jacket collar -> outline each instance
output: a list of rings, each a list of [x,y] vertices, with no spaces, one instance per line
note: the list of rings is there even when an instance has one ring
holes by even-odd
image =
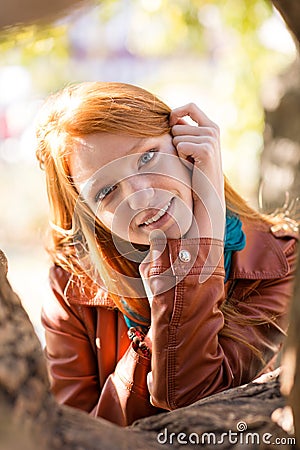
[[[264,226],[259,229],[255,228],[255,225],[245,222],[243,225],[243,230],[246,236],[246,245],[244,249],[233,254],[230,274],[229,279],[263,279],[268,279],[281,278],[287,275],[289,271],[289,267],[284,250],[290,245],[290,239],[286,239],[291,237],[297,238],[297,234],[292,230],[284,228],[284,224],[280,227],[275,228],[268,226]],[[281,239],[283,236],[285,239]]]
[[[49,276],[51,288],[60,296],[64,297],[67,304],[73,304],[87,306],[101,306],[111,308],[116,308],[115,304],[108,294],[107,290],[99,286],[99,287],[92,283],[92,280],[88,279],[81,281],[79,277],[71,274],[58,265],[55,265],[50,268]]]
[[[79,283],[77,278],[71,276],[66,286],[64,293],[66,298],[69,303],[74,304],[89,306],[101,306],[111,308],[116,308],[116,306],[112,299],[109,296],[107,290],[102,287],[94,285],[91,289],[91,284],[85,285],[80,287]]]

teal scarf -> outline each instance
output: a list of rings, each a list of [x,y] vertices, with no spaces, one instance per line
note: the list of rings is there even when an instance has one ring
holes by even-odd
[[[230,272],[231,266],[231,260],[233,252],[242,250],[245,246],[246,242],[246,238],[244,233],[242,229],[242,223],[238,216],[227,210],[226,215],[226,221],[224,243],[224,256],[225,282],[228,280]]]
[[[224,256],[225,282],[228,280],[230,272],[231,266],[231,261],[233,252],[242,250],[245,247],[246,241],[245,235],[242,229],[242,223],[237,215],[227,210],[226,213],[226,221],[224,243]],[[125,308],[128,312],[132,316],[137,320],[144,321],[144,318],[136,313],[132,312],[124,299],[122,302]],[[124,314],[124,318],[126,323],[129,328],[131,327],[142,326]],[[145,328],[144,332],[147,332],[147,327],[141,327]]]

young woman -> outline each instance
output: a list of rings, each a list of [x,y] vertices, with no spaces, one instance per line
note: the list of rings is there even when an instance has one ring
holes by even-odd
[[[139,418],[188,405],[206,396],[250,381],[271,367],[283,341],[287,327],[287,314],[294,273],[297,227],[291,220],[269,218],[254,211],[231,187],[222,174],[218,127],[193,103],[171,111],[161,100],[141,88],[119,83],[88,82],[67,88],[48,99],[40,114],[37,130],[38,145],[37,156],[45,171],[50,207],[51,241],[48,248],[54,264],[50,271],[50,280],[54,295],[52,301],[44,306],[42,319],[46,332],[46,347],[52,390],[58,401],[81,409],[124,426]]]

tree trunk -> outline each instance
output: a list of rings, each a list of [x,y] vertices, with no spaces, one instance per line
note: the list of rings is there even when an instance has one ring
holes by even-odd
[[[271,106],[266,105],[265,114],[265,132],[264,147],[261,158],[261,178],[262,206],[269,212],[284,205],[288,194],[289,199],[288,206],[292,206],[293,212],[299,221],[299,205],[290,204],[291,200],[299,197],[300,189],[300,129],[299,125],[300,121],[300,62],[299,58],[287,72],[278,77],[277,82],[280,94],[278,92],[278,105],[275,109]],[[298,49],[299,49],[300,31],[300,0],[273,0],[272,3],[278,9],[286,23],[293,36]]]
[[[299,339],[300,319],[300,252],[298,252],[298,256],[297,269],[295,278],[296,282],[295,285],[293,302],[292,302],[290,314],[290,322],[288,334],[284,348],[284,354],[282,363],[283,369],[281,389],[282,393],[287,396],[288,400],[287,402],[292,408],[296,438],[298,443],[300,440],[300,401],[299,403],[300,395],[300,343]]]
[[[294,422],[297,441],[300,442],[300,369],[300,344],[299,340],[300,318],[300,251],[298,257],[298,263],[296,277],[296,282],[294,295],[294,299],[291,310],[291,319],[289,335],[286,345],[286,355],[294,352],[294,357],[296,364],[295,363],[294,382],[289,396],[288,403],[292,406],[294,417]],[[287,368],[291,367],[291,361],[286,357]]]
[[[300,191],[300,129],[299,125],[300,121],[300,62],[298,59],[290,69],[279,77],[277,81],[281,85],[280,89],[283,93],[275,110],[265,105],[265,122],[264,147],[261,157],[261,180],[262,206],[269,212],[273,211],[277,208],[285,208],[285,203],[287,203],[287,210],[293,209],[287,213],[299,220],[299,205],[296,201]]]
[[[93,4],[92,0],[54,0],[50,1],[30,0],[0,0],[0,29],[5,27],[29,25],[30,23],[44,22],[48,23],[80,7]]]
[[[294,65],[291,71],[284,76],[286,82],[286,90],[276,110],[271,112],[266,111],[266,127],[272,130],[265,148],[266,154],[269,150],[269,158],[274,160],[274,155],[270,149],[276,147],[276,141],[282,139],[282,146],[279,145],[277,155],[282,155],[281,165],[284,166],[288,159],[293,173],[294,180],[290,190],[292,198],[300,197],[300,84],[300,63],[298,60]],[[300,252],[298,252],[298,259],[293,299],[290,314],[290,324],[287,338],[284,348],[282,383],[281,390],[288,398],[288,403],[292,408],[294,419],[295,433],[298,444],[300,440],[300,344],[299,340],[300,318]],[[294,37],[298,50],[300,45],[300,0],[272,0],[273,5],[278,9]],[[296,206],[294,213],[299,222],[299,217],[298,213],[299,207]]]
[[[275,447],[287,449],[293,446],[287,444],[292,437],[288,435],[269,418],[274,409],[284,406],[285,402],[280,392],[278,378],[265,383],[252,383],[220,393],[202,400],[188,407],[140,420],[130,427],[122,428],[101,419],[93,419],[86,413],[56,403],[49,391],[49,384],[42,349],[27,315],[23,309],[17,296],[12,290],[6,278],[7,265],[4,255],[0,253],[0,402],[1,406],[0,419],[0,450],[59,450],[128,449],[145,450],[160,449],[162,444],[167,448],[178,448],[183,445],[187,448],[195,448],[196,443],[208,449],[213,449],[217,444],[220,449],[232,448],[241,449],[246,442],[250,443],[253,450],[266,448],[277,439],[284,439],[284,445]]]
[[[299,45],[300,39],[300,4],[299,0],[272,0],[273,5],[276,7],[281,14],[285,22],[292,33],[296,39],[296,41]]]

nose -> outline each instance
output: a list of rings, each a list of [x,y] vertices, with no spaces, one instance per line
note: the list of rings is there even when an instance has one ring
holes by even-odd
[[[135,177],[128,179],[124,182],[124,188],[123,186],[124,193],[127,198],[128,204],[132,210],[137,210],[146,208],[151,205],[151,200],[154,195],[154,190],[151,186],[150,188],[145,181],[141,182],[141,179],[137,179],[140,177]]]

